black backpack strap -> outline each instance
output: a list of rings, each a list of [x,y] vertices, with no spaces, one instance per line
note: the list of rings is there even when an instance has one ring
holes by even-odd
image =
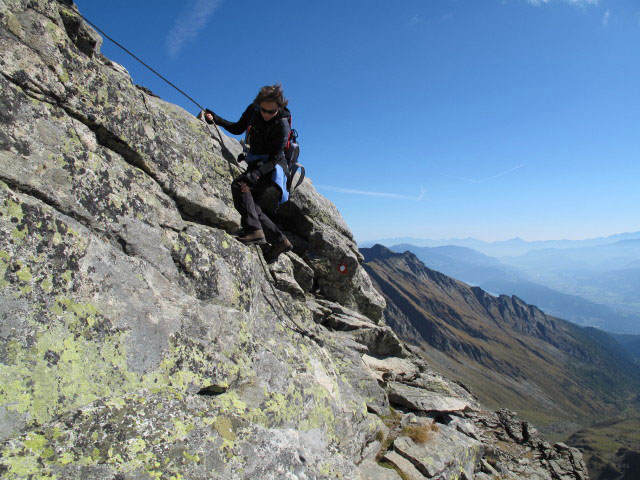
[[[245,145],[250,145],[250,132],[256,113],[259,109],[259,107],[254,107],[250,117],[245,135]]]
[[[290,177],[291,175],[289,167],[285,158],[278,161],[276,163],[282,167],[280,168],[282,168],[286,178],[287,178],[287,185],[288,187]]]
[[[291,194],[303,181],[305,177],[305,170],[304,166],[298,163],[294,164],[293,172],[290,178],[287,183],[287,187],[290,193]],[[293,179],[297,171],[300,171],[300,175],[298,180],[295,185],[292,185]]]

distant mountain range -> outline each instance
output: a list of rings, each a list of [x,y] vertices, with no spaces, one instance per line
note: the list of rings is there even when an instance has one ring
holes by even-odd
[[[390,250],[397,252],[411,251],[429,267],[470,284],[477,285],[494,294],[515,295],[549,313],[582,325],[596,326],[611,332],[640,334],[640,268],[636,268],[640,260],[640,240],[631,239],[603,245],[577,248],[535,250],[518,257],[494,258],[469,248],[457,246],[421,247],[409,244],[392,245]]]
[[[509,280],[516,281],[527,279],[517,268],[506,265],[497,259],[483,254],[470,248],[451,245],[435,247],[420,247],[409,244],[400,244],[387,247],[398,254],[408,251],[413,253],[430,268],[467,283],[474,285],[479,285],[485,282],[495,280]]]
[[[402,338],[418,346],[427,354],[431,367],[463,383],[488,406],[507,406],[542,429],[546,435],[562,441],[573,431],[609,417],[616,417],[631,408],[640,393],[640,367],[628,352],[640,348],[638,337],[624,335],[625,349],[611,336],[597,329],[580,327],[549,315],[514,296],[493,296],[478,287],[473,287],[426,267],[412,252],[396,253],[381,245],[360,249],[365,258],[364,266],[378,290],[386,298],[385,320]],[[599,471],[623,468],[606,462],[618,462],[593,439],[595,435],[614,435],[607,430],[595,430],[576,436],[576,441],[584,442]],[[486,263],[488,267],[496,267],[495,263],[471,252],[457,252],[467,255],[467,260]],[[616,433],[624,437],[621,445],[633,444],[635,433]],[[435,260],[447,249],[432,252]],[[640,446],[630,454],[640,456]],[[630,423],[614,421],[615,425],[626,425]],[[629,459],[629,455],[622,455],[619,459]]]
[[[539,270],[543,268],[550,270],[582,270],[589,269],[595,271],[623,269],[635,267],[634,263],[640,261],[640,239],[628,239],[595,246],[584,246],[565,248],[547,248],[531,250],[523,255],[515,257],[501,257],[504,262],[526,269]]]
[[[605,237],[581,240],[560,240],[528,241],[518,238],[503,241],[487,242],[473,238],[456,238],[435,240],[410,237],[389,238],[362,242],[358,245],[363,248],[367,248],[379,243],[387,247],[399,244],[409,244],[420,247],[436,247],[452,245],[470,248],[490,256],[496,257],[517,256],[522,255],[530,251],[548,248],[557,249],[589,247],[614,243],[624,240],[633,239],[640,239],[640,231],[617,234]]]

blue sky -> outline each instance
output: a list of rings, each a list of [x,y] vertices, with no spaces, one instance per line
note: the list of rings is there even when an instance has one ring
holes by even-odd
[[[301,139],[301,160],[318,191],[335,203],[359,241],[402,236],[429,238],[474,237],[489,241],[518,237],[529,240],[587,238],[640,230],[640,2],[634,0],[400,0],[393,2],[363,0],[314,2],[238,0],[201,0],[141,2],[76,0],[81,12],[200,102],[228,120],[236,120],[263,84],[282,83]],[[136,82],[197,115],[197,108],[105,40],[102,53],[127,67]]]

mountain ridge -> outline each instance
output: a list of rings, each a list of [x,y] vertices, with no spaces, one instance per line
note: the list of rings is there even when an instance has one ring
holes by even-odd
[[[564,280],[568,288],[579,291],[570,293],[550,287],[544,277],[536,277],[537,269],[521,270],[516,264],[503,263],[499,260],[464,247],[417,247],[406,243],[389,247],[392,251],[401,252],[407,250],[414,252],[425,264],[434,269],[473,285],[477,285],[495,294],[518,295],[529,303],[538,305],[546,312],[581,325],[598,327],[608,331],[633,334],[638,332],[635,303],[634,298],[640,284],[639,270],[632,268],[594,272],[589,270],[573,271],[557,270],[554,276]],[[560,261],[551,261],[551,265],[560,265]]]

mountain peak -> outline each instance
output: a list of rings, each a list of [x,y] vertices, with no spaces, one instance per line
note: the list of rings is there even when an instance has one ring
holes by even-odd
[[[366,261],[377,259],[385,259],[400,255],[392,251],[388,248],[380,244],[376,244],[369,248],[361,248],[360,251],[363,255]]]
[[[402,258],[409,261],[411,263],[417,263],[424,267],[424,265],[417,257],[417,256],[408,250],[401,253],[393,251],[387,247],[380,244],[376,244],[369,248],[361,248],[360,251],[364,257],[365,262],[376,260],[381,260],[398,258]]]

